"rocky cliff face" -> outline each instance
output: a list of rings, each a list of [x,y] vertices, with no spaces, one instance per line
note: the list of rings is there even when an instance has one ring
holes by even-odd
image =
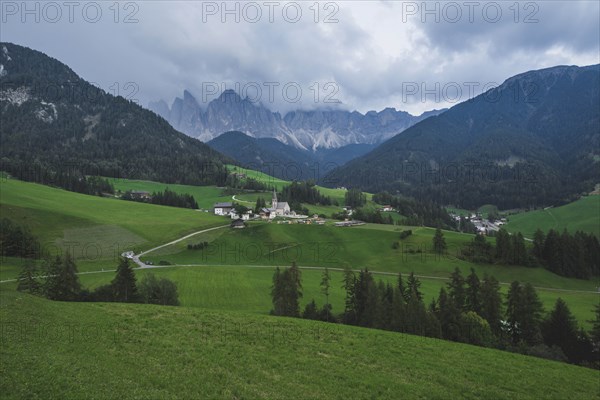
[[[216,99],[210,102],[204,110],[190,92],[184,91],[183,98],[176,98],[170,109],[163,100],[149,104],[149,108],[166,119],[175,128],[191,136],[207,142],[228,131],[239,131],[256,138],[274,138],[284,143],[304,150],[331,149],[343,147],[352,144],[378,144],[392,137],[431,115],[436,115],[446,110],[435,110],[416,116],[391,108],[387,108],[380,112],[371,111],[365,114],[338,110],[292,111],[282,117],[278,112],[273,112],[261,105],[242,98],[233,90],[226,90]]]

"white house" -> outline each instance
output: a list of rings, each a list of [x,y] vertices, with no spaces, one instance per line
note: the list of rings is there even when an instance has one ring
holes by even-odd
[[[219,215],[224,216],[231,214],[230,213],[233,209],[233,204],[230,202],[226,202],[224,203],[215,203],[213,207],[215,215]]]

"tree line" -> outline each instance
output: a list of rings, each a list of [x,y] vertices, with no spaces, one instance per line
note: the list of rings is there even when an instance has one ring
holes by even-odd
[[[17,290],[45,297],[51,300],[60,301],[84,301],[107,302],[143,303],[169,305],[179,305],[177,287],[175,283],[165,278],[157,278],[152,273],[145,274],[139,285],[127,258],[120,258],[115,275],[110,284],[103,285],[91,291],[82,287],[79,279],[77,266],[71,254],[67,251],[64,257],[45,258],[40,270],[33,261],[28,260],[23,265],[18,278]]]
[[[412,273],[405,280],[401,273],[394,284],[376,281],[368,269],[360,270],[357,274],[348,267],[344,269],[341,285],[345,292],[344,311],[334,314],[329,299],[331,277],[327,268],[323,271],[320,288],[325,298],[325,305],[320,309],[313,299],[300,311],[300,301],[303,296],[301,271],[294,262],[290,268],[275,270],[271,292],[273,308],[271,314],[332,322],[393,331],[443,339],[537,356],[596,368],[600,368],[600,305],[596,306],[593,328],[588,332],[580,328],[565,302],[560,297],[547,315],[534,287],[530,283],[512,282],[506,296],[500,292],[500,283],[492,276],[485,275],[481,281],[474,270],[465,278],[457,267],[451,275],[448,283],[440,289],[439,296],[425,306],[420,280]]]
[[[142,202],[152,204],[169,206],[183,208],[198,209],[198,204],[192,195],[185,193],[179,194],[167,188],[162,192],[154,192],[148,197],[144,197],[136,195],[130,190],[127,191],[120,197],[124,200]]]
[[[49,186],[57,187],[68,191],[91,195],[101,196],[105,194],[115,194],[114,186],[107,179],[97,176],[87,176],[78,169],[72,167],[50,166],[36,161],[32,165],[13,160],[3,159],[0,163],[0,169],[8,173],[15,178],[24,181],[38,183]]]
[[[600,276],[600,245],[595,235],[578,231],[574,235],[565,230],[561,234],[551,229],[546,236],[539,228],[535,233],[533,240],[533,246],[527,247],[522,233],[510,234],[502,227],[495,235],[495,247],[480,235],[476,235],[472,241],[461,249],[461,256],[473,262],[498,263],[531,267],[542,266],[557,275],[582,279],[589,279],[593,276]]]
[[[284,186],[278,195],[280,201],[284,201],[289,203],[291,208],[291,204],[296,204],[305,203],[315,205],[337,205],[337,202],[332,200],[329,196],[322,195],[319,190],[315,187],[315,183],[312,181],[293,181],[290,185]]]

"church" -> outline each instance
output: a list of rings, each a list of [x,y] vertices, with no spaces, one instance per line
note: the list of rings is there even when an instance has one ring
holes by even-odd
[[[271,208],[268,209],[271,215],[276,216],[285,216],[290,215],[291,210],[289,204],[286,202],[278,202],[276,192],[277,191],[273,190],[273,195],[272,199]]]

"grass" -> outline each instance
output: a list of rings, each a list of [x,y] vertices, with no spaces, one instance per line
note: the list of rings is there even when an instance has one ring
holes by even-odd
[[[0,182],[0,216],[10,218],[21,224],[28,226],[40,240],[44,247],[52,251],[59,251],[70,248],[76,258],[90,260],[109,259],[126,250],[134,250],[147,249],[180,237],[187,233],[226,223],[223,218],[193,210],[131,202],[116,199],[85,195],[66,191],[37,184],[8,179]]]
[[[508,216],[508,222],[505,227],[509,232],[521,232],[525,237],[532,238],[536,230],[539,228],[546,232],[551,229],[557,230],[561,233],[565,228],[572,233],[578,230],[591,233],[600,238],[600,195],[591,195],[582,198],[574,202],[558,207],[531,211]]]
[[[107,398],[132,399],[162,398],[299,399],[329,398],[336,399],[459,398],[537,399],[594,398],[598,395],[598,371],[556,362],[489,349],[396,333],[308,321],[232,312],[216,312],[203,309],[119,304],[53,302],[0,288],[0,319],[3,327],[0,348],[0,389],[3,398],[54,399]]]

